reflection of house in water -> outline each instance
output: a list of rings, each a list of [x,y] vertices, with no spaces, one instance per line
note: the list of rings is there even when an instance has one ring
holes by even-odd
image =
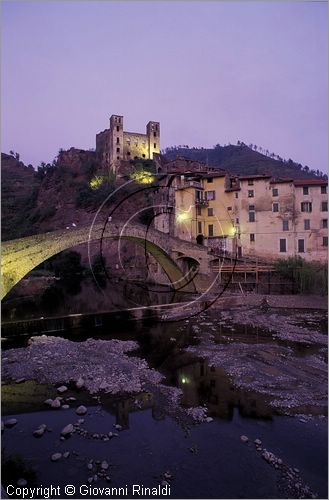
[[[208,415],[217,416],[231,420],[233,416],[233,411],[234,407],[238,407],[240,415],[247,416],[268,418],[272,416],[272,410],[265,400],[264,396],[248,391],[243,391],[234,387],[225,371],[222,368],[210,366],[205,362],[200,361],[184,367],[178,370],[179,386],[183,391],[182,403],[187,406],[192,407],[204,404],[208,405]]]
[[[116,424],[121,426],[125,429],[129,428],[129,414],[133,412],[139,411],[152,408],[152,415],[154,403],[153,396],[151,393],[144,392],[133,396],[128,396],[125,398],[121,397],[113,401],[113,398],[109,401],[104,400],[103,403],[104,408],[108,410],[110,413],[114,413],[116,417]]]

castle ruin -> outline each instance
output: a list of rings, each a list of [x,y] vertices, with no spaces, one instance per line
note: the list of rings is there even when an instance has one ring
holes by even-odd
[[[160,153],[160,122],[149,121],[146,127],[146,134],[131,132],[127,132],[123,130],[123,116],[119,115],[112,115],[110,118],[110,128],[96,134],[96,152],[101,158],[102,165],[116,172],[121,161],[127,161],[137,159],[153,159],[153,153]]]

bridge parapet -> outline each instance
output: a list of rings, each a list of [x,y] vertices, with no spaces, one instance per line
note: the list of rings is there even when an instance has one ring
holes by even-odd
[[[125,224],[119,221],[115,222],[110,221],[106,226],[99,224],[76,229],[62,230],[35,235],[2,243],[2,298],[6,295],[14,285],[18,283],[21,279],[38,265],[52,256],[66,249],[91,241],[96,241],[102,238],[133,240],[154,256],[168,276],[174,287],[188,291],[196,291],[193,283],[184,287],[184,283],[188,281],[175,261],[178,255],[193,258],[200,264],[200,271],[206,273],[208,269],[207,248],[175,238],[152,228],[148,229],[141,224]]]

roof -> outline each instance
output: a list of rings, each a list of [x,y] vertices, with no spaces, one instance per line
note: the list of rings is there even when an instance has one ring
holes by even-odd
[[[269,178],[273,177],[272,176],[267,174],[260,174],[262,175],[256,174],[258,175],[247,175],[239,176],[237,177],[241,180],[250,180],[248,179],[259,180]]]
[[[289,178],[273,178],[272,180],[271,178],[270,184],[289,183],[290,183],[294,181],[293,179]]]
[[[206,179],[209,178],[221,177],[225,177],[226,176],[226,172],[222,170],[220,171],[219,171],[208,173],[202,176]]]
[[[328,185],[328,181],[327,180],[319,179],[297,179],[295,180],[294,181],[294,185],[297,186],[320,185]]]

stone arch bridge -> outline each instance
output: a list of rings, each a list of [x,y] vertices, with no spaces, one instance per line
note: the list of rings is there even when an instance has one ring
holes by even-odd
[[[128,224],[109,222],[105,230],[103,225],[86,226],[78,229],[62,230],[35,235],[19,239],[7,241],[2,244],[2,256],[1,277],[2,281],[1,294],[1,299],[26,275],[45,260],[62,251],[89,241],[98,241],[102,238],[130,240],[141,246],[156,259],[168,277],[174,289],[193,292],[202,290],[204,282],[209,271],[209,260],[207,251],[205,247],[184,241],[151,228],[146,232],[146,226],[138,224]]]

